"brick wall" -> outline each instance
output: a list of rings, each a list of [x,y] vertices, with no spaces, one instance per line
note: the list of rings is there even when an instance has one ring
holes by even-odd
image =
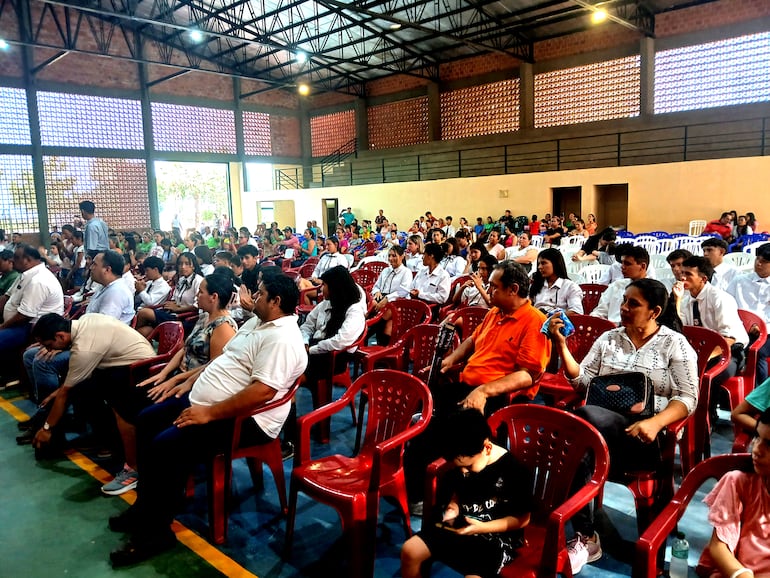
[[[428,104],[427,97],[424,97],[369,107],[367,113],[368,117],[369,149],[382,149],[399,147],[428,142]]]
[[[770,3],[766,0],[723,0],[716,2],[664,14],[656,18],[656,36],[665,37],[747,21],[757,18],[770,16]]]
[[[368,82],[366,88],[367,92],[367,96],[378,96],[390,94],[426,86],[429,84],[429,80],[412,76],[404,75],[395,75]]]
[[[23,76],[23,66],[20,51],[14,49],[4,54],[0,58],[0,76],[19,78]]]
[[[315,116],[310,119],[311,130],[312,156],[321,157],[332,153],[356,137],[355,111],[350,110],[324,115]]]
[[[223,75],[192,71],[154,86],[150,90],[152,95],[172,95],[177,96],[206,98],[214,100],[226,101],[232,104],[233,98],[233,83],[231,78]],[[171,67],[152,65],[148,71],[148,76],[151,80],[169,75],[180,71]]]
[[[488,73],[518,68],[520,61],[514,57],[498,53],[491,53],[443,64],[440,67],[440,78],[444,81],[450,81],[465,78],[483,75]]]
[[[286,116],[271,115],[270,118],[272,154],[275,156],[296,157],[301,157],[300,126],[299,118]]]
[[[295,90],[289,89],[273,88],[269,90],[250,96],[242,101],[246,103],[294,109],[298,108],[299,103],[298,96]],[[263,82],[241,79],[241,90],[243,94],[262,89],[269,88],[271,86]]]
[[[323,93],[313,94],[308,98],[309,109],[316,109],[333,106],[350,103],[353,103],[356,99],[355,95],[333,92],[321,92]]]

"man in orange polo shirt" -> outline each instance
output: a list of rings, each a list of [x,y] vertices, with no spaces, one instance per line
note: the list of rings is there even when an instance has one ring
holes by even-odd
[[[496,265],[489,279],[490,310],[481,324],[458,348],[444,359],[441,371],[445,372],[455,364],[467,361],[457,383],[442,384],[433,388],[434,415],[427,431],[410,442],[405,455],[405,470],[410,500],[414,503],[421,499],[425,468],[437,456],[435,436],[439,422],[456,408],[473,407],[488,415],[507,404],[514,398],[521,398],[524,402],[533,399],[538,389],[537,381],[544,371],[551,354],[551,342],[540,330],[545,320],[545,315],[533,307],[528,298],[529,277],[521,265],[512,261],[504,261]],[[419,507],[413,507],[413,513],[419,513]]]

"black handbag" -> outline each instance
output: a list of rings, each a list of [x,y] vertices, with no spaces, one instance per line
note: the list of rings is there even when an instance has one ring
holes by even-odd
[[[632,418],[643,419],[651,417],[654,413],[654,389],[651,380],[641,372],[629,372],[595,377],[591,380],[586,397],[586,404],[600,406]]]

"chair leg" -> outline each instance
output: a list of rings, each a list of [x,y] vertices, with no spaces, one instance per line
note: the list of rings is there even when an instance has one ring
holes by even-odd
[[[208,496],[209,508],[209,523],[212,542],[216,544],[223,544],[227,536],[228,517],[230,504],[230,490],[232,466],[231,459],[227,456],[220,454],[213,459],[209,472]]]
[[[290,485],[289,503],[286,526],[286,530],[284,550],[284,557],[288,558],[290,556],[292,547],[295,522],[298,496],[298,490],[296,486],[296,482],[292,478]]]
[[[270,469],[275,481],[280,503],[282,514],[286,515],[288,511],[285,477],[283,467],[283,458],[281,452],[280,439],[275,439],[267,444],[263,447],[265,462]],[[261,481],[263,479],[262,470],[262,463],[257,461],[253,458],[248,459],[250,471],[252,471],[252,480],[254,477],[254,470],[258,470],[258,475]]]

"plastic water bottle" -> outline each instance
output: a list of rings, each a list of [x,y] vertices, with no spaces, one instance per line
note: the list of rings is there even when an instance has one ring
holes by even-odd
[[[673,542],[671,552],[671,558],[669,572],[670,578],[688,578],[688,566],[689,544],[685,537],[685,533],[677,532],[676,538]]]

